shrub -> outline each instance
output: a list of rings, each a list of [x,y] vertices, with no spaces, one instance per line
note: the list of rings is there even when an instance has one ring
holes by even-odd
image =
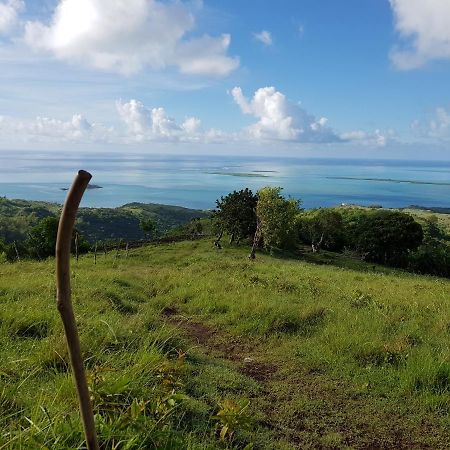
[[[408,268],[415,272],[423,274],[429,274],[439,276],[450,277],[450,248],[443,243],[435,239],[427,239],[417,250],[410,255],[408,263]]]
[[[423,231],[421,225],[414,220],[410,215],[400,212],[384,210],[357,210],[357,212],[353,212],[344,217],[346,240],[346,244],[360,253],[363,259],[374,262],[399,266],[407,266],[407,257],[410,252],[417,250],[423,240]]]

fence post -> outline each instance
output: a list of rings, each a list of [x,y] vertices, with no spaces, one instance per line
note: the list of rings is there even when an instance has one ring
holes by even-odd
[[[91,178],[90,173],[83,171],[79,171],[70,189],[65,202],[59,223],[56,246],[56,271],[57,293],[57,307],[63,323],[78,396],[82,421],[88,450],[99,450],[95,427],[94,417],[82,357],[79,338],[71,298],[70,275],[70,259],[72,235],[77,211],[84,192]]]

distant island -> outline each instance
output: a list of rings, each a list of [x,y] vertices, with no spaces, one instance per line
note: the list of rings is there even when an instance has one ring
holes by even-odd
[[[252,173],[232,172],[224,172],[217,171],[213,172],[204,172],[208,174],[218,175],[222,175],[236,177],[249,177],[266,178],[270,176],[259,173]]]
[[[87,189],[100,189],[104,187],[98,185],[92,184],[88,184]],[[60,188],[60,190],[64,191],[68,191],[70,189],[66,187],[62,187],[64,188]]]

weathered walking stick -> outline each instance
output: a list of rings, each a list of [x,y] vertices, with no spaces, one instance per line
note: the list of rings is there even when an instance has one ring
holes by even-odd
[[[78,395],[81,415],[88,450],[99,450],[95,429],[94,417],[83,364],[78,333],[71,300],[70,275],[70,255],[72,236],[76,214],[83,194],[91,178],[91,174],[81,170],[77,174],[68,194],[64,206],[59,223],[56,247],[57,302],[57,306],[63,323],[72,366]]]

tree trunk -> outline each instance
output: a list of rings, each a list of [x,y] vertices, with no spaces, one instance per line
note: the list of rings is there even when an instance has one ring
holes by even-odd
[[[214,242],[214,246],[219,249],[222,249],[222,247],[220,243],[220,241],[223,235],[223,230],[222,229],[217,237],[217,238]]]
[[[259,217],[257,215],[256,219],[257,221],[257,225],[254,237],[252,246],[251,251],[249,255],[249,259],[253,259],[252,260],[256,258],[256,250],[258,247],[261,240],[262,235],[261,230],[261,222]]]
[[[16,241],[13,242],[13,243],[16,255],[16,258],[18,262],[20,262],[20,258],[18,250],[16,243]]]
[[[314,253],[319,252],[320,249],[323,242],[324,234],[322,233],[320,240],[316,243],[312,242],[312,252]]]

